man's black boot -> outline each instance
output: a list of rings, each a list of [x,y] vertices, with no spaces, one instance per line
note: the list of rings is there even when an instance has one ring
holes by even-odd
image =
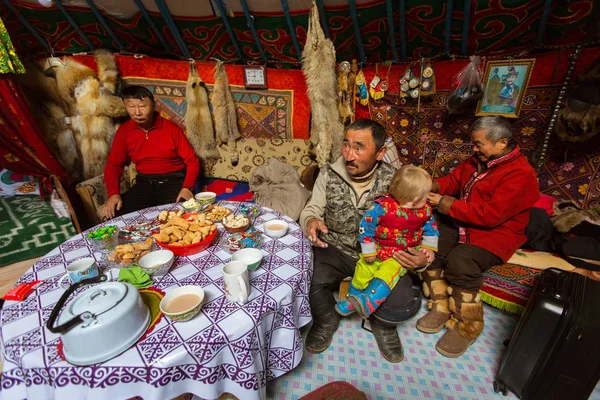
[[[313,324],[307,335],[305,346],[310,353],[318,354],[326,350],[331,343],[334,334],[337,330],[341,317],[335,311],[335,301],[330,291],[323,287],[314,287],[310,294],[310,298],[311,310],[313,318]]]
[[[402,361],[404,356],[401,342],[397,332],[396,326],[387,324],[380,321],[375,317],[371,317],[369,320],[371,324],[371,329],[377,343],[379,349],[383,357],[391,363],[398,363]]]

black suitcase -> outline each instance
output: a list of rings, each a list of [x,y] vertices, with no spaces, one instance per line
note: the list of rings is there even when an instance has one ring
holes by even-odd
[[[600,377],[600,282],[592,280],[581,275],[548,268],[541,274],[525,310],[516,327],[503,358],[494,386],[494,391],[507,395],[507,388],[522,399],[530,400],[539,399],[575,400],[588,398],[594,389]]]

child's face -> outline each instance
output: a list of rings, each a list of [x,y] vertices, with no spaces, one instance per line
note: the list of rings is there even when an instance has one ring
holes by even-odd
[[[427,201],[427,197],[423,197],[422,199],[416,199],[410,202],[405,203],[404,206],[405,207],[413,209],[419,209],[425,206],[425,205]]]

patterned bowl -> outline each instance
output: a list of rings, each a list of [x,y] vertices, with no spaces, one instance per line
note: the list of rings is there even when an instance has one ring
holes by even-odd
[[[151,276],[160,276],[164,275],[168,272],[174,261],[174,253],[169,250],[159,250],[157,251],[153,251],[147,254],[140,258],[138,264],[142,270]]]
[[[216,198],[216,193],[212,192],[202,192],[195,195],[195,200],[202,206],[206,206],[211,204],[215,202]]]
[[[176,322],[184,322],[189,320],[196,316],[201,309],[205,296],[204,291],[200,286],[192,285],[179,287],[168,292],[164,298],[160,301],[160,310],[168,318]]]

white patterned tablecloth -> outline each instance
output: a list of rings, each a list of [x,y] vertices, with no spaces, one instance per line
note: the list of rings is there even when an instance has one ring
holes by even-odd
[[[202,312],[189,322],[177,324],[163,317],[145,338],[121,355],[104,363],[86,367],[76,367],[63,360],[57,350],[59,336],[48,331],[45,326],[50,313],[65,289],[58,288],[58,280],[65,272],[66,264],[92,253],[83,234],[75,236],[41,259],[19,279],[19,283],[42,279],[43,283],[23,302],[6,301],[0,313],[0,329],[3,365],[0,380],[0,399],[125,399],[140,395],[145,400],[164,400],[186,393],[193,393],[201,398],[214,399],[226,391],[244,400],[265,398],[265,388],[267,382],[291,370],[299,364],[303,354],[302,337],[298,329],[311,321],[308,296],[312,270],[311,246],[296,223],[272,209],[263,208],[254,225],[259,230],[266,220],[278,218],[287,220],[291,225],[288,234],[276,241],[264,235],[261,247],[264,257],[261,267],[250,273],[251,291],[248,303],[242,305],[228,301],[224,294],[221,267],[232,257],[224,248],[229,235],[219,226],[219,236],[211,247],[197,255],[178,257],[168,274],[155,280],[154,286],[167,293],[176,287],[192,284],[203,286],[207,296]],[[155,218],[161,210],[173,207],[168,205],[131,213],[104,224],[128,225],[138,221]],[[240,202],[221,202],[220,204],[237,213]],[[94,255],[102,266],[100,253]]]

